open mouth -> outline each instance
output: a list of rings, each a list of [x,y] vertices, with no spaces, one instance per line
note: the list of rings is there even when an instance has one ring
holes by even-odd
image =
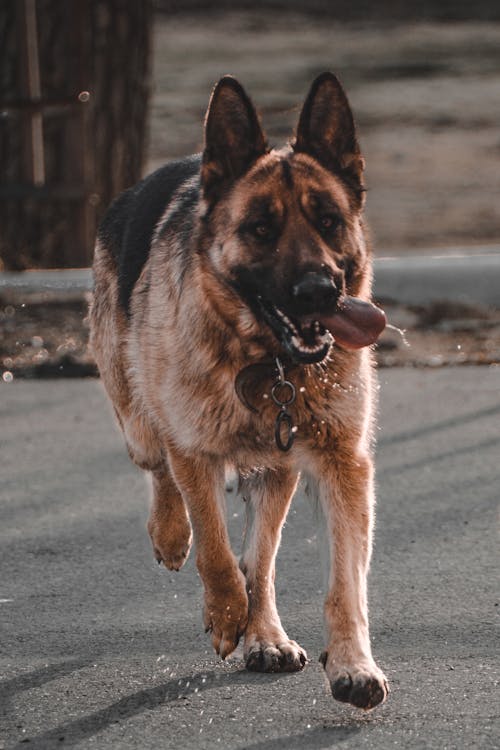
[[[257,299],[262,316],[291,358],[298,363],[307,364],[322,362],[328,354],[333,343],[337,343],[343,348],[353,350],[368,346],[376,342],[386,325],[386,314],[373,303],[346,295],[341,296],[332,309],[318,313],[303,315],[299,321],[259,295]]]
[[[232,286],[253,311],[256,316],[264,320],[292,360],[301,364],[310,364],[322,362],[327,356],[334,343],[345,349],[355,350],[374,344],[384,329],[387,322],[385,312],[371,302],[343,294],[337,297],[329,304],[324,304],[315,312],[290,312],[275,304],[261,292],[262,286],[257,278],[246,269],[239,267],[235,272],[235,278]]]
[[[262,315],[291,358],[295,361],[304,364],[320,363],[327,355],[334,341],[332,334],[327,330],[319,320],[312,320],[302,323],[289,317],[283,310],[259,296],[258,300]]]

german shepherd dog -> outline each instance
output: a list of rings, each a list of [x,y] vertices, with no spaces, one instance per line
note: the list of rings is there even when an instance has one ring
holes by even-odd
[[[244,636],[244,658],[248,669],[269,672],[302,670],[307,660],[306,652],[283,629],[275,604],[275,558],[287,513],[301,474],[324,512],[330,552],[328,588],[324,605],[326,644],[321,659],[335,699],[369,710],[386,699],[387,680],[372,658],[368,629],[366,581],[370,558],[374,503],[372,448],[374,383],[371,346],[385,325],[384,313],[370,302],[371,254],[363,227],[363,163],[347,98],[336,76],[325,72],[314,81],[304,104],[293,143],[279,151],[268,148],[255,108],[238,81],[226,75],[214,88],[206,115],[204,153],[168,164],[114,200],[99,230],[94,263],[95,290],[91,313],[91,343],[105,388],[112,402],[132,460],[152,476],[152,503],[148,526],[156,559],[171,570],[178,570],[186,560],[194,536],[197,566],[204,585],[204,623],[217,653],[224,659]],[[248,516],[239,564],[231,550],[225,520],[225,470],[237,470]]]

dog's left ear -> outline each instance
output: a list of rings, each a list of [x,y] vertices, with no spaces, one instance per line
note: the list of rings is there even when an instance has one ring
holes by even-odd
[[[253,104],[241,85],[232,76],[225,76],[217,84],[212,93],[205,121],[205,144],[202,162],[201,179],[205,197],[210,201],[216,200],[228,184],[242,176],[259,157],[267,152],[266,140]]]
[[[334,74],[326,72],[315,79],[304,104],[299,120],[296,139],[293,147],[295,152],[302,152],[311,155],[329,170],[344,178],[351,187],[361,195],[363,191],[363,175],[364,163],[357,140],[353,116],[344,89]]]

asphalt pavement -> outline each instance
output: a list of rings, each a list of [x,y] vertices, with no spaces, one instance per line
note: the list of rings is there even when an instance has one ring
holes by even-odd
[[[382,748],[499,748],[497,515],[500,473],[500,366],[418,370],[409,368],[380,371],[381,403],[377,457],[378,501],[376,540],[370,582],[371,631],[375,656],[389,677],[392,692],[387,703],[368,714],[332,701],[317,658],[322,648],[322,593],[315,516],[303,496],[296,498],[284,532],[277,570],[278,602],[285,628],[305,647],[311,660],[301,674],[263,675],[244,671],[240,652],[223,664],[211,650],[201,623],[201,586],[192,558],[178,575],[156,566],[145,529],[148,490],[142,474],[129,461],[99,381],[18,381],[1,385],[0,616],[0,748],[126,748],[272,750]],[[228,511],[234,545],[238,547],[243,518],[242,502],[229,494]]]

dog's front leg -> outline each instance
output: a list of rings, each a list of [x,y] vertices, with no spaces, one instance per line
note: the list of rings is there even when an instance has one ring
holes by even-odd
[[[185,503],[174,480],[167,466],[164,464],[151,471],[153,495],[147,528],[152,542],[155,556],[158,562],[163,564],[170,570],[179,570],[187,559],[191,545],[192,538],[191,527]]]
[[[373,487],[373,467],[371,458],[365,454],[340,452],[322,462],[319,480],[319,496],[325,514],[330,551],[329,585],[324,607],[327,643],[321,658],[335,699],[369,710],[386,699],[388,689],[386,678],[372,658],[369,636],[367,605],[367,576],[371,553],[374,496]]]
[[[274,582],[275,574],[275,559],[281,536],[281,531],[297,482],[298,474],[283,468],[274,471],[268,470],[249,481],[243,488],[247,511],[247,525],[241,567],[246,575],[249,600],[249,618],[245,636],[244,655],[248,670],[269,672],[301,670],[307,659],[305,651],[294,641],[289,639],[282,626],[276,607]]]
[[[186,456],[169,446],[168,453],[170,467],[189,511],[196,548],[196,562],[205,589],[204,612],[204,624],[207,631],[211,631],[214,649],[223,659],[235,649],[247,623],[248,611],[248,599],[245,586],[245,580],[231,549],[225,521],[224,472],[223,463],[212,457]]]

